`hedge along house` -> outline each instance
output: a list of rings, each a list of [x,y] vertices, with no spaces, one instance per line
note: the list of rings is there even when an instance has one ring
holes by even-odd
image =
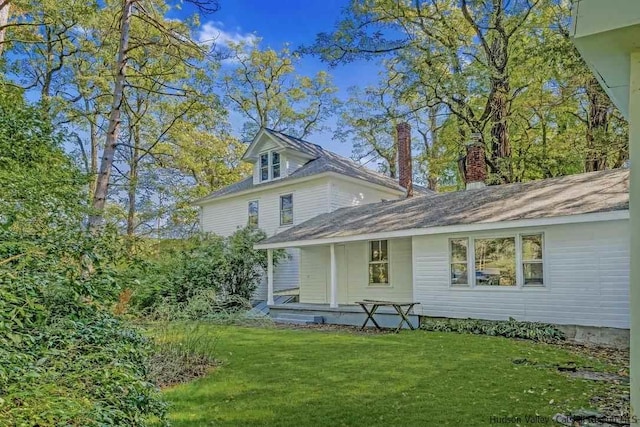
[[[325,320],[342,322],[332,311],[346,311],[355,302],[364,299],[420,302],[414,314],[423,316],[503,320],[510,319],[625,330],[629,329],[629,169],[596,172],[530,182],[495,186],[485,186],[484,150],[480,144],[470,143],[466,158],[467,190],[416,197],[342,209],[316,217],[265,240],[255,247],[262,249],[298,248],[300,253],[300,305],[271,307],[273,313],[292,308],[325,316]]]

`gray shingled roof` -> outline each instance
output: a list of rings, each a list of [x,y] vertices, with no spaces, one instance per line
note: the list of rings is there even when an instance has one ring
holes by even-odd
[[[612,170],[580,174],[529,182],[486,187],[479,189],[437,194],[340,209],[328,214],[323,214],[262,241],[260,245],[287,242],[354,236],[365,234],[476,223],[492,223],[505,221],[555,217],[621,210],[627,210],[629,205],[629,169]]]
[[[326,172],[332,172],[359,179],[396,190],[404,191],[397,181],[384,175],[371,170],[351,160],[324,149],[320,146],[270,129],[264,130],[290,148],[316,157],[288,176],[279,180],[262,183],[254,184],[251,176],[243,180],[218,190],[203,198],[196,201],[198,203],[258,187],[264,187]],[[430,194],[432,191],[420,186],[414,185],[415,194]]]

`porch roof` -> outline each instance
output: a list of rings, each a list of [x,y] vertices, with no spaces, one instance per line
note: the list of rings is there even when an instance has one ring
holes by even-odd
[[[592,221],[605,219],[628,218],[629,196],[629,169],[617,169],[559,177],[529,182],[486,187],[478,189],[438,194],[339,209],[331,213],[323,214],[262,241],[256,248],[261,249],[302,246],[347,241],[461,231],[473,229],[492,229],[560,223]]]

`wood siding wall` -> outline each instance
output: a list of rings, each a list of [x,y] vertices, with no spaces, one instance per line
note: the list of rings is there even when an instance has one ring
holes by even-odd
[[[511,317],[521,320],[565,324],[622,328],[629,328],[629,231],[628,220],[560,225],[534,229],[511,230],[503,232],[480,232],[451,235],[417,236],[413,238],[414,298],[421,303],[420,309],[425,316],[505,320]],[[541,288],[452,288],[449,284],[449,239],[458,236],[498,236],[531,231],[543,231],[545,240],[545,286]]]
[[[336,251],[338,275],[338,304],[350,304],[363,299],[375,299],[401,301],[410,301],[413,297],[412,287],[411,244],[411,238],[389,239],[390,286],[368,286],[368,242],[358,242],[341,245],[336,245]],[[329,246],[300,248],[300,303],[328,303],[330,274],[329,269]]]

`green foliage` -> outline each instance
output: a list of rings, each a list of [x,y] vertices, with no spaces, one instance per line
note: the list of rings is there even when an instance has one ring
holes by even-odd
[[[223,76],[225,94],[232,108],[245,116],[246,120],[243,130],[243,138],[250,141],[260,128],[267,127],[303,138],[312,132],[325,130],[327,121],[339,105],[339,101],[335,96],[337,89],[332,82],[331,76],[323,70],[312,77],[299,75],[295,68],[300,58],[297,53],[292,53],[286,46],[279,51],[272,49],[260,49],[260,40],[255,40],[248,44],[242,43],[231,45],[231,56],[238,65],[234,69]]]
[[[36,107],[25,105],[20,92],[4,87],[0,79],[0,227],[4,228],[37,230],[52,226],[68,220],[77,213],[77,206],[83,183],[83,178],[61,147],[61,136],[53,132],[51,125],[43,111]]]
[[[200,323],[176,323],[179,329],[169,324],[153,324],[152,330],[155,350],[150,360],[150,376],[154,383],[164,387],[186,382],[204,375],[212,369],[216,362],[214,357],[218,338],[210,336]],[[182,333],[177,334],[178,330]]]
[[[501,336],[511,338],[518,338],[546,342],[552,342],[564,339],[564,334],[553,325],[535,322],[530,322],[518,321],[512,318],[507,321],[494,321],[470,319],[439,319],[423,318],[421,324],[421,329],[431,331],[464,333],[480,335]]]
[[[122,425],[143,426],[150,417],[163,417],[164,406],[154,384],[149,381],[147,374],[147,359],[151,347],[139,332],[113,316],[109,310],[111,297],[117,288],[112,271],[100,264],[98,256],[79,249],[78,258],[64,257],[54,249],[32,243],[32,248],[37,247],[39,252],[28,257],[7,258],[1,255],[0,276],[0,359],[4,361],[0,367],[0,425],[67,425]],[[92,259],[93,273],[80,273],[80,267],[88,259]],[[89,247],[91,243],[75,240],[79,246]],[[2,237],[16,238],[6,233]]]
[[[133,278],[139,283],[135,290],[134,303],[140,310],[152,310],[157,318],[183,318],[198,319],[206,315],[234,308],[239,309],[247,308],[246,301],[250,300],[267,267],[267,251],[253,249],[254,244],[265,238],[265,234],[262,230],[246,227],[225,238],[208,234],[197,235],[181,243],[178,248],[166,248],[159,251],[155,257],[142,257],[144,262],[139,264],[139,269],[131,272]],[[274,255],[274,265],[285,256],[285,252],[277,251]]]
[[[163,419],[165,407],[156,387],[148,379],[146,362],[151,346],[139,332],[111,314],[111,306],[120,288],[118,277],[113,267],[122,259],[125,247],[121,238],[110,230],[92,236],[82,229],[80,221],[85,212],[80,175],[67,156],[62,152],[45,116],[38,108],[26,106],[17,94],[0,97],[0,247],[0,396],[0,425],[76,425],[91,426],[118,425],[145,426],[150,419]]]

